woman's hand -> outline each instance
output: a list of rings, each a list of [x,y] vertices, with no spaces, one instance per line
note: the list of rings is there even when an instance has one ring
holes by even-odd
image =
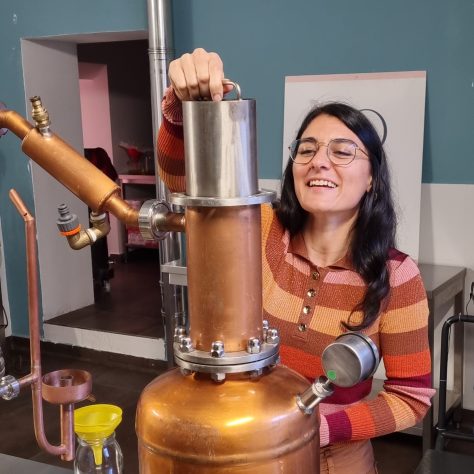
[[[212,52],[208,52],[201,48],[197,48],[191,54],[187,53],[170,63],[168,72],[171,84],[177,97],[182,101],[186,100],[211,99],[215,101],[221,100],[224,94],[232,90],[232,85],[223,85],[224,73],[222,60],[217,53]]]

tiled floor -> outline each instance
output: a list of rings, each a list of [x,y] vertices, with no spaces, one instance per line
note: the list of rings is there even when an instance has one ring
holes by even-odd
[[[159,283],[159,261],[158,252],[153,249],[135,249],[128,252],[127,262],[118,261],[113,264],[114,275],[110,280],[110,293],[95,284],[96,303],[64,315],[48,320],[50,324],[139,336],[163,338],[164,336],[160,312],[161,306]]]
[[[125,366],[120,364],[107,365],[94,361],[60,356],[56,351],[48,353],[47,349],[42,352],[42,374],[58,369],[75,368],[89,371],[93,380],[93,393],[97,403],[108,403],[120,406],[123,411],[123,420],[115,432],[124,455],[124,473],[138,473],[137,440],[135,434],[134,424],[136,407],[139,396],[144,387],[162,371],[163,367],[145,368],[142,364]],[[36,442],[33,431],[31,393],[29,388],[21,392],[19,397],[10,401],[0,400],[0,452],[14,456],[30,459],[49,464],[72,468],[72,462],[68,463],[41,451]],[[59,441],[59,408],[44,402],[44,422],[49,442],[57,445]],[[29,369],[28,354],[20,353],[7,358],[7,373],[18,376],[28,373]],[[76,405],[76,408],[91,403],[84,402]]]
[[[89,371],[93,378],[93,392],[97,403],[109,403],[119,405],[123,410],[123,421],[116,431],[118,441],[124,453],[125,474],[138,474],[137,440],[134,427],[136,405],[140,394],[145,386],[165,369],[164,364],[131,358],[113,357],[76,348],[68,350],[52,344],[44,344],[42,351],[43,373],[65,368],[78,368]],[[137,253],[125,264],[116,264],[115,275],[111,282],[112,290],[110,294],[103,294],[96,305],[55,319],[55,324],[60,324],[113,331],[162,337],[163,329],[159,315],[159,301],[157,262],[152,253],[144,256]],[[31,399],[30,390],[26,389],[15,399],[8,402],[0,399],[0,452],[49,464],[72,468],[72,463],[66,463],[41,451],[37,445],[33,431]],[[412,474],[421,459],[421,439],[411,435],[397,434],[373,440],[374,448],[380,474]],[[29,372],[29,358],[27,345],[14,343],[14,351],[7,356],[7,372],[18,377]],[[51,443],[58,444],[59,409],[45,403],[44,417],[48,439]],[[474,445],[458,443],[453,446],[461,452],[473,453]]]

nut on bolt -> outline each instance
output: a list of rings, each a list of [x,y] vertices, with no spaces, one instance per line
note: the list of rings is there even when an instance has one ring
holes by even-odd
[[[180,346],[179,346],[181,351],[184,352],[189,353],[187,352],[192,352],[194,349],[191,338],[189,337],[183,337],[180,342]]]
[[[259,339],[255,337],[248,339],[247,346],[247,352],[251,354],[255,354],[260,353],[261,349],[261,345]]]
[[[225,381],[226,375],[225,373],[211,373],[211,379],[216,382],[221,382]]]
[[[269,328],[269,324],[268,320],[264,320],[263,319],[262,324],[263,340],[267,340],[266,339],[267,332]]]
[[[261,368],[259,369],[257,369],[250,372],[250,378],[252,379],[256,379],[262,375],[263,373],[263,369]]]
[[[269,328],[267,331],[266,342],[270,344],[278,344],[280,339],[279,337],[278,330],[274,328]]]
[[[212,357],[218,358],[223,357],[224,353],[224,343],[221,341],[213,341],[211,345],[211,351],[210,353]]]

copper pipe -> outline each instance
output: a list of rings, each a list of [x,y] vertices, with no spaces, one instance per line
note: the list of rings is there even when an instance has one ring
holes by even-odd
[[[156,218],[155,224],[161,231],[166,232],[185,232],[185,214],[181,213],[167,212],[168,213],[157,215]]]
[[[107,210],[127,225],[138,225],[138,212],[130,207],[124,200],[119,197],[120,189],[118,185],[111,180],[103,173],[60,138],[53,134],[43,135],[20,115],[13,111],[7,110],[0,110],[0,128],[7,128],[23,140],[22,147],[23,152],[50,174],[93,210],[99,212]]]
[[[9,129],[13,133],[21,139],[25,137],[33,127],[30,123],[14,111],[8,110],[0,110],[0,128],[5,128]]]
[[[37,441],[40,447],[49,453],[55,455],[60,455],[66,452],[66,448],[64,445],[58,446],[52,446],[46,439],[44,431],[41,386],[41,365],[39,337],[38,285],[36,242],[36,227],[34,219],[15,190],[11,189],[9,195],[11,200],[22,217],[25,223],[26,239],[27,267],[28,293],[29,326],[30,330],[30,355],[31,373],[19,381],[21,387],[27,383],[31,384],[34,421],[34,430]]]
[[[248,338],[255,337],[262,339],[262,304],[260,206],[239,206],[241,207],[197,208],[186,207],[187,256],[188,260],[188,291],[190,322],[190,337],[198,350],[210,350],[212,342],[218,340],[225,341],[225,352],[246,350]]]
[[[74,433],[74,405],[71,403],[60,405],[60,420],[61,440],[66,440],[71,439],[72,443],[65,443],[66,447],[66,452],[60,456],[62,460],[69,461],[74,458],[74,440],[75,442]],[[72,386],[73,380],[72,376],[66,376],[61,378],[60,383],[60,387],[68,387]]]
[[[138,227],[138,211],[134,209],[117,194],[112,194],[104,203],[102,211],[107,211],[114,215],[116,218],[126,225]]]
[[[36,129],[32,129],[28,135],[23,139],[22,150],[40,166],[95,211],[102,211],[105,202],[111,195],[119,193],[120,189],[118,185],[109,178],[85,158],[79,154],[65,142],[57,136],[52,134],[48,137],[44,136]]]
[[[25,223],[26,239],[29,325],[30,331],[30,356],[31,372],[19,380],[20,387],[31,385],[33,410],[34,430],[36,439],[40,448],[53,455],[60,455],[65,460],[72,460],[74,455],[73,402],[83,400],[90,394],[91,384],[90,376],[87,372],[76,370],[63,370],[51,373],[42,378],[39,327],[37,254],[36,249],[36,229],[35,220],[28,210],[16,191],[12,189],[9,194],[11,200],[22,217]],[[61,444],[57,446],[51,445],[45,437],[43,410],[43,386],[47,381],[47,401],[60,404],[61,420]],[[61,383],[54,383],[59,376]]]

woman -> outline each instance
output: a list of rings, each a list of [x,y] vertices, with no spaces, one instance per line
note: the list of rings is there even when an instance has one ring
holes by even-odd
[[[376,473],[370,438],[405,429],[421,420],[429,407],[432,394],[427,326],[428,310],[425,291],[416,265],[408,256],[394,249],[396,220],[391,198],[388,168],[380,139],[364,114],[345,104],[331,103],[313,109],[304,120],[290,149],[290,158],[284,176],[280,208],[274,212],[269,206],[262,206],[263,299],[264,317],[280,331],[280,353],[282,362],[312,380],[322,373],[321,353],[340,334],[348,330],[363,331],[375,342],[384,360],[387,378],[382,391],[373,399],[367,398],[371,390],[371,379],[347,389],[337,388],[334,394],[320,405],[321,473]],[[158,138],[161,175],[172,191],[184,191],[184,171],[181,101],[205,98],[219,101],[228,90],[222,84],[224,75],[222,62],[217,54],[198,49],[172,62],[169,69],[171,84],[163,101],[163,121]]]

